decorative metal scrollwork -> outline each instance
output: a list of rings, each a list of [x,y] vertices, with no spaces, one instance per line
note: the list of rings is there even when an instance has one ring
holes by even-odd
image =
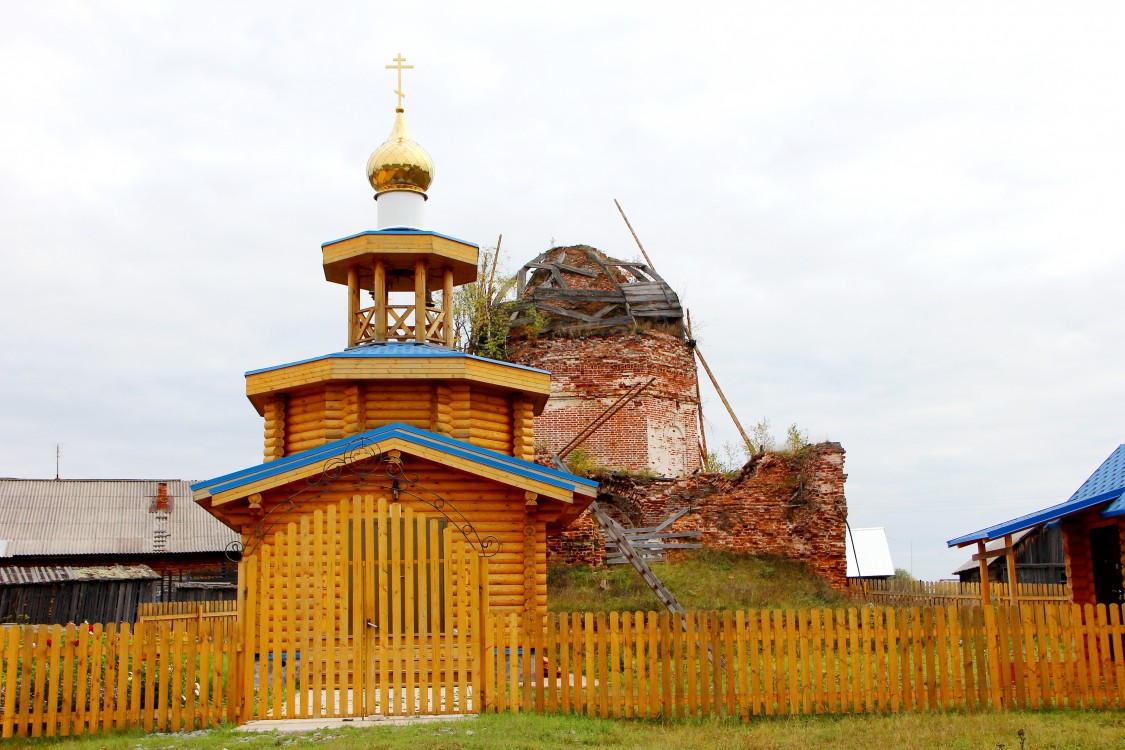
[[[390,492],[393,501],[397,502],[405,495],[418,501],[439,513],[456,529],[477,552],[486,557],[494,556],[499,550],[499,540],[493,535],[481,536],[466,516],[444,497],[421,484],[419,474],[406,471],[400,457],[384,451],[376,442],[361,438],[340,455],[326,459],[320,473],[307,478],[303,486],[280,503],[273,506],[255,525],[248,535],[252,540],[247,550],[237,541],[228,545],[226,553],[230,559],[239,559],[233,555],[252,555],[269,534],[289,513],[307,503],[323,496],[332,490],[334,483],[342,481],[357,489],[381,489]]]
[[[242,542],[238,540],[234,540],[227,544],[223,552],[229,561],[238,562],[241,560],[244,548]]]

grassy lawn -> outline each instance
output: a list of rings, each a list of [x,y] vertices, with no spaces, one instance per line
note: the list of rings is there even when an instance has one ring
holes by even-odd
[[[958,750],[1005,748],[1009,750],[1108,750],[1125,747],[1125,712],[1075,712],[894,715],[887,717],[820,717],[760,719],[744,724],[726,721],[599,720],[573,716],[489,715],[458,722],[401,727],[333,729],[304,734],[245,734],[223,729],[184,735],[115,735],[76,740],[5,740],[3,747],[46,747],[73,750],[255,750],[261,748],[317,746],[326,750],[380,749],[393,750],[541,750],[581,746],[611,749],[708,749],[741,750],[803,748],[833,748],[837,750],[891,750],[896,748]],[[1023,728],[1026,744],[1022,746],[1018,732]]]
[[[731,553],[711,550],[686,553],[680,561],[653,564],[652,569],[686,610],[744,610],[766,608],[815,608],[846,605],[844,598],[829,589],[823,581],[801,564],[782,558]],[[553,565],[548,569],[548,602],[550,611],[559,612],[662,610],[662,606],[631,566],[623,565],[597,569],[581,566],[571,568]]]

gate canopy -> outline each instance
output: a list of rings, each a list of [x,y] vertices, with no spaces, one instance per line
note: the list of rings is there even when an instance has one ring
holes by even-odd
[[[330,460],[346,464],[397,451],[534,494],[541,499],[553,500],[566,506],[563,516],[572,521],[596,498],[597,482],[473,445],[469,443],[399,423],[394,423],[268,462],[193,484],[192,489],[195,501],[223,520],[223,506],[291,483],[321,475]]]

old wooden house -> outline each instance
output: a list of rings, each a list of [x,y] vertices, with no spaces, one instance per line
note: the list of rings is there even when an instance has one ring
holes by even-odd
[[[1012,535],[1017,580],[1021,583],[1052,584],[1066,584],[1066,567],[1061,530],[1056,522],[1040,527],[1017,532]],[[1008,583],[1008,567],[1003,556],[989,559],[988,572],[990,582]],[[962,583],[980,582],[980,567],[977,561],[970,559],[954,571]],[[989,541],[986,546],[986,552],[992,552],[1005,546],[1002,538]]]
[[[433,684],[472,672],[482,612],[544,612],[546,608],[546,538],[549,530],[565,527],[594,500],[597,483],[533,463],[533,417],[542,411],[550,390],[550,374],[540,369],[465,354],[454,348],[453,297],[455,288],[477,279],[478,246],[423,228],[422,211],[434,167],[428,154],[411,138],[400,106],[389,139],[370,156],[367,173],[377,201],[378,228],[325,243],[321,248],[325,279],[347,287],[346,349],[246,373],[246,394],[264,421],[264,462],[194,485],[195,501],[241,535],[240,614],[248,654],[255,654],[260,665],[317,661],[316,674],[343,689],[337,709],[346,716],[388,711],[420,684]],[[317,715],[324,693],[296,695],[291,667],[283,682],[277,711],[289,717]],[[467,689],[451,689],[429,700],[465,701]],[[253,665],[244,665],[242,680],[254,681]]]
[[[134,621],[138,603],[233,598],[238,554],[230,548],[238,536],[193,503],[189,482],[181,480],[76,480],[0,479],[0,621],[60,622],[76,621],[107,622]]]
[[[1016,568],[1015,557],[1019,550],[1016,537],[1019,532],[1057,525],[1061,538],[1067,578],[1074,603],[1125,604],[1125,583],[1122,572],[1125,561],[1125,443],[1108,457],[1065,502],[950,540],[949,546],[976,545],[977,551],[973,558],[983,572],[991,559],[1003,556],[1008,562],[1007,575],[1023,583]],[[990,542],[1002,542],[990,549]]]

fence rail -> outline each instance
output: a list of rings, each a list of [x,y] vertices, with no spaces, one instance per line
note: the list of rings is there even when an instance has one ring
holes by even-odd
[[[137,619],[144,618],[148,619],[172,615],[195,616],[199,613],[227,613],[233,615],[237,614],[237,600],[206,600],[202,601],[190,601],[142,603],[137,606]]]
[[[201,628],[197,620],[163,621],[145,624],[0,626],[0,736],[67,736],[139,728],[149,731],[187,731],[214,726],[233,719],[228,691],[236,681],[227,679],[234,661],[235,643],[234,620],[207,620]]]
[[[863,608],[760,612],[703,612],[672,616],[665,612],[490,617],[483,684],[486,710],[542,713],[573,712],[606,717],[673,717],[905,712],[956,709],[1125,708],[1125,636],[1121,606],[1048,605],[1011,607]]]
[[[923,606],[972,605],[981,603],[981,588],[979,582],[870,580],[848,579],[849,593],[853,598],[870,603],[897,606]],[[1066,603],[1070,601],[1070,591],[1066,584],[1018,583],[1017,588],[1017,598],[1020,603],[1042,604],[1047,603]],[[1010,600],[1008,583],[989,582],[991,601],[998,603],[1006,603]]]

